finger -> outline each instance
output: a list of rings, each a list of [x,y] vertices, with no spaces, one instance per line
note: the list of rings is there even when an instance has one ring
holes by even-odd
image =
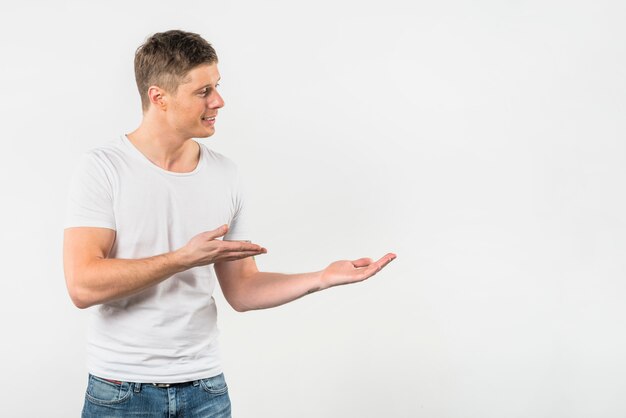
[[[210,240],[215,239],[226,234],[229,228],[230,227],[226,224],[225,224],[212,231],[208,231],[208,236]]]
[[[374,261],[370,258],[360,258],[360,259],[352,261],[353,266],[358,268],[361,267],[365,267],[370,265]]]
[[[252,252],[263,251],[267,252],[265,248],[257,244],[253,244],[249,243],[251,244],[246,244],[236,247],[235,246],[235,251],[246,252]]]
[[[388,253],[376,262],[382,269],[384,267],[396,258],[396,255],[392,253]]]
[[[379,272],[379,271],[396,258],[396,255],[392,253],[388,253],[376,262],[371,264],[368,268],[363,271],[364,279],[372,276]]]
[[[223,253],[225,255],[231,255],[239,253],[253,253],[257,254],[266,253],[267,249],[263,247],[259,246],[252,246],[254,247],[237,248],[224,250]]]
[[[247,242],[243,241],[223,241],[223,250],[228,252],[249,251],[257,251],[264,250],[264,247],[260,246],[260,245]]]
[[[219,258],[216,262],[227,261],[232,261],[241,259],[245,258],[262,254],[266,253],[264,252],[255,252],[248,251],[244,252],[230,253]]]

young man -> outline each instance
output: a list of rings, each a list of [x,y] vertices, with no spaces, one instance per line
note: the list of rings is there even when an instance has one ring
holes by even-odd
[[[80,308],[92,307],[88,337],[87,357],[89,376],[83,411],[83,417],[167,416],[230,417],[230,400],[219,360],[215,304],[211,295],[217,279],[229,304],[238,311],[275,307],[316,291],[339,285],[362,281],[376,273],[396,257],[391,252],[375,262],[370,258],[336,261],[321,271],[299,274],[259,273],[253,256],[266,253],[266,249],[249,241],[241,179],[235,164],[227,158],[192,139],[214,135],[216,119],[224,102],[217,89],[220,78],[214,48],[197,34],[174,30],[153,35],[135,53],[135,72],[143,110],[143,121],[135,131],[84,154],[72,179],[64,237],[64,265],[67,287],[73,303]]]

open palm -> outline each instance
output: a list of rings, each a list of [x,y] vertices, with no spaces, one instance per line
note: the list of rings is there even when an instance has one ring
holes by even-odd
[[[397,257],[394,253],[389,253],[375,262],[370,258],[361,258],[353,261],[347,260],[341,260],[332,263],[322,271],[322,281],[326,287],[330,287],[340,285],[358,282],[362,281],[374,275]]]

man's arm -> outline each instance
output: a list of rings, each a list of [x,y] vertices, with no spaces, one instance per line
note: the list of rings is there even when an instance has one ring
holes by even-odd
[[[67,287],[73,303],[81,309],[132,295],[157,284],[184,270],[194,267],[220,261],[233,260],[263,253],[265,249],[255,244],[223,241],[215,239],[227,233],[228,228],[223,226],[213,231],[209,231],[196,235],[183,247],[178,250],[142,259],[110,259],[108,256],[114,242],[116,231],[107,228],[83,227],[67,228],[64,233],[64,268]]]
[[[363,281],[377,273],[397,256],[393,253],[389,253],[376,262],[369,258],[362,258],[354,261],[344,260],[334,262],[323,270],[317,272],[294,274],[287,274],[264,272],[259,272],[253,257],[232,261],[215,263],[214,267],[221,287],[225,297],[231,306],[238,312],[275,307],[289,302],[311,293],[335,286]]]

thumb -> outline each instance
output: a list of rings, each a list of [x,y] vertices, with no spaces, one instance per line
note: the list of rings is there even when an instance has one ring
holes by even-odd
[[[228,232],[229,226],[225,224],[212,231],[209,231],[209,236],[213,239],[223,236]]]
[[[362,258],[352,261],[352,263],[354,266],[355,267],[365,267],[373,263],[373,260],[370,258]]]

